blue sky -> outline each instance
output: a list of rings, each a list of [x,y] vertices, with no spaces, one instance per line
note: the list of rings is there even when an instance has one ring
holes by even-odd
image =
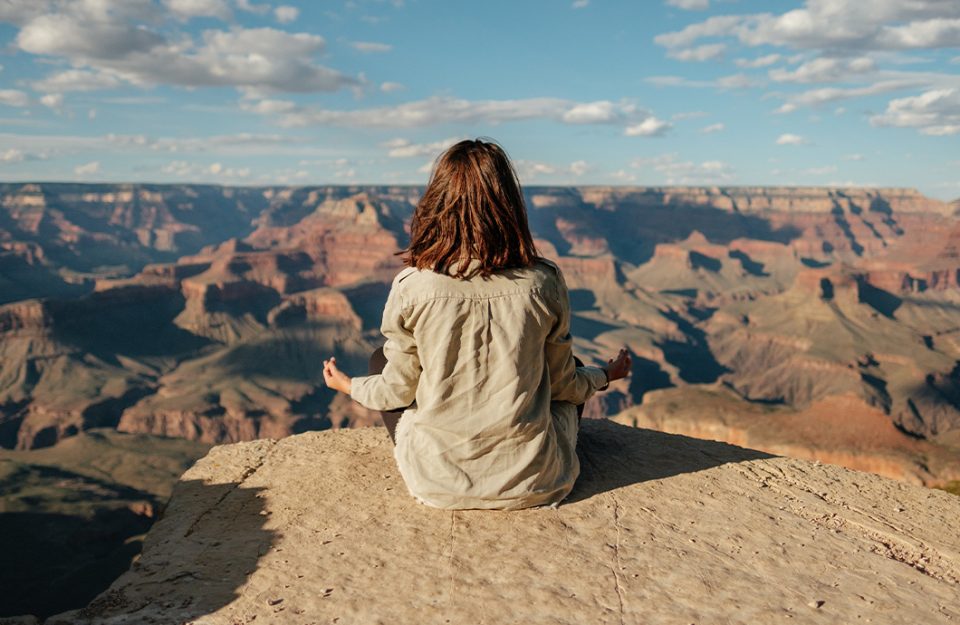
[[[424,183],[435,155],[458,138],[489,136],[499,141],[513,157],[524,184],[751,185],[907,186],[946,200],[960,195],[960,2],[949,0],[823,0],[754,2],[743,0],[452,2],[420,0],[361,0],[276,3],[252,0],[0,0],[0,180],[207,182],[227,184]]]

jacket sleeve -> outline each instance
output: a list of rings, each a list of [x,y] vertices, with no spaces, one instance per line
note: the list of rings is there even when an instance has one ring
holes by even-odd
[[[421,366],[412,329],[406,322],[401,298],[398,292],[398,281],[394,281],[385,306],[381,326],[381,332],[386,339],[383,350],[386,362],[381,373],[372,375],[353,377],[351,383],[351,396],[357,402],[370,409],[382,411],[400,410],[412,404],[415,398],[421,371]]]
[[[576,404],[582,404],[597,391],[607,387],[607,375],[601,367],[593,366],[576,366],[572,351],[572,337],[570,333],[570,322],[571,314],[568,288],[559,267],[554,265],[557,275],[557,286],[556,293],[558,308],[558,313],[555,324],[547,337],[545,345],[545,356],[550,378],[551,392],[551,399],[557,401],[566,401]]]

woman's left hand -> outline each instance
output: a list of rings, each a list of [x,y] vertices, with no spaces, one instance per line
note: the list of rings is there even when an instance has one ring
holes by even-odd
[[[346,394],[350,396],[351,388],[351,378],[337,368],[335,356],[324,360],[323,374],[325,382],[328,387]]]

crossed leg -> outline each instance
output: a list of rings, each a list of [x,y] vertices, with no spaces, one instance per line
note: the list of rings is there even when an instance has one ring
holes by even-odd
[[[396,428],[403,411],[406,407],[391,411],[380,411],[381,418],[386,428],[391,440],[395,445],[395,436]],[[372,375],[381,373],[386,363],[386,359],[381,346],[373,352],[369,360],[368,367],[368,375]],[[584,408],[584,404],[576,404],[578,423],[578,427],[580,422]],[[578,367],[584,364],[578,357],[574,356],[575,363]]]

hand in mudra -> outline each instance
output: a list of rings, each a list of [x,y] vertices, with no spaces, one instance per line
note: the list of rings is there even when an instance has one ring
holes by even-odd
[[[326,385],[331,388],[349,395],[351,390],[351,378],[336,367],[336,360],[334,356],[323,361],[323,374]]]
[[[629,374],[631,366],[631,358],[627,348],[621,348],[618,354],[615,358],[610,358],[605,368],[607,372],[609,382],[626,377]]]

